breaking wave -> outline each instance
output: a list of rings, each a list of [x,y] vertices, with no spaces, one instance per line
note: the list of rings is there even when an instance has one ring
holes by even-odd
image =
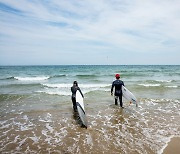
[[[44,90],[37,91],[37,92],[50,94],[51,95],[65,95],[63,96],[71,95],[71,90],[72,84],[68,84],[65,83],[61,84],[41,84],[45,87]],[[109,91],[110,84],[79,84],[79,86],[84,94],[94,91],[100,90],[101,91]]]
[[[155,84],[138,84],[138,86],[149,87],[159,87],[172,88],[178,88],[178,86],[176,85],[169,85]]]
[[[138,84],[139,86],[150,87],[158,87],[162,85],[160,84]]]
[[[43,77],[13,77],[17,80],[22,81],[41,81],[49,79],[49,77],[45,76],[41,76]]]

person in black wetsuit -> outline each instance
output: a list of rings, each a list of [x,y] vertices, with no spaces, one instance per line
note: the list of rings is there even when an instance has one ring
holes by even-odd
[[[76,91],[79,90],[82,95],[83,99],[84,97],[79,87],[78,88],[78,83],[79,82],[75,81],[74,80],[73,85],[71,88],[72,95],[71,99],[72,97],[73,108],[75,112],[77,112],[76,99]]]
[[[120,79],[120,74],[117,74],[115,75],[116,79],[117,80],[113,81],[111,91],[111,95],[113,95],[113,90],[115,86],[115,93],[114,91],[115,101],[115,105],[118,105],[118,99],[119,97],[120,105],[123,109],[122,96],[122,84],[124,87],[124,82],[118,79]]]

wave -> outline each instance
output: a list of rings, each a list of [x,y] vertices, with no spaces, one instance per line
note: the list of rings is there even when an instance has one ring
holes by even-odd
[[[160,84],[138,84],[139,86],[150,87],[159,87],[172,88],[178,88],[178,86],[176,85],[169,85],[165,86]]]
[[[64,74],[60,74],[58,75],[54,75],[49,77],[49,79],[54,78],[59,78],[68,76]]]
[[[138,84],[139,86],[150,87],[158,87],[162,85],[160,84]]]
[[[121,77],[144,77],[148,75],[144,73],[135,73],[131,72],[133,73],[127,73],[123,74],[122,72]]]
[[[43,93],[51,95],[57,95],[66,96],[70,96],[71,94],[71,92],[61,91],[57,91],[43,90],[45,91],[41,90],[43,91],[37,91],[35,92],[42,93]]]
[[[73,85],[71,84],[42,84],[43,86],[51,88],[69,88]]]
[[[13,84],[15,83],[11,84],[0,85],[0,87],[5,88],[21,88],[25,87],[28,88],[26,87],[30,88],[35,87],[39,87],[43,86],[39,83],[23,84]]]
[[[72,84],[69,84],[64,83],[60,84],[42,84],[45,88],[44,90],[38,91],[36,92],[46,93],[52,95],[63,95],[65,96],[70,95],[72,94],[70,89],[72,86]],[[102,91],[109,91],[110,89],[110,84],[79,84],[79,86],[81,90],[84,94],[88,94],[87,93],[99,90]]]
[[[22,81],[41,81],[49,79],[50,78],[46,76],[42,77],[44,76],[40,77],[13,77],[17,80]]]
[[[178,86],[166,86],[164,87],[173,88],[178,88]]]
[[[54,78],[66,77],[66,75],[64,74],[60,75],[49,76],[51,77],[47,76],[43,76],[29,77],[17,77],[9,76],[11,77],[0,78],[0,80],[13,80],[13,79],[21,81],[40,81],[49,79]]]
[[[175,80],[146,80],[147,83],[170,83],[175,82]]]
[[[11,80],[15,79],[15,78],[11,76],[11,77],[0,78],[0,80]]]
[[[62,89],[64,90],[55,89],[51,90],[53,89],[49,90],[51,89],[44,89],[46,90],[35,91],[39,93],[43,93],[51,95],[55,95],[66,96],[71,96],[72,94],[69,88],[68,90]],[[85,89],[81,88],[81,90],[83,94],[87,94],[94,91],[103,91],[106,92],[111,90],[109,89],[105,88],[107,89],[95,88]]]
[[[111,84],[79,84],[79,87],[82,88],[102,88],[111,86]],[[69,84],[64,83],[60,84],[41,84],[44,86],[52,88],[68,88],[72,87],[72,84]]]
[[[8,77],[5,79],[16,79],[13,77]]]
[[[173,82],[175,80],[155,80],[156,82],[169,83]]]
[[[92,74],[78,74],[80,75],[76,75],[76,77],[81,78],[95,78],[99,76]]]
[[[158,99],[152,98],[142,98],[138,101],[143,102],[151,102],[149,103],[153,102],[160,103],[169,102],[178,103],[179,105],[180,101],[179,99],[162,98],[156,98]]]

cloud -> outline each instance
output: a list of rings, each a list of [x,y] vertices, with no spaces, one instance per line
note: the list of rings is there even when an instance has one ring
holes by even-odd
[[[172,1],[164,0],[166,1],[153,0],[149,1],[131,0],[124,1],[120,0],[107,0],[91,1],[93,0],[77,1],[55,0],[39,1],[17,0],[19,1],[4,0],[0,0],[0,53],[6,57],[19,52],[22,52],[31,58],[33,54],[37,53],[46,59],[51,55],[53,64],[53,58],[60,61],[66,58],[67,62],[63,61],[64,64],[73,63],[73,59],[68,61],[68,54],[81,56],[80,60],[85,59],[87,54],[90,57],[97,57],[100,63],[106,63],[102,55],[104,55],[115,58],[110,62],[114,63],[114,60],[118,60],[117,55],[121,56],[123,54],[127,57],[135,56],[137,55],[135,63],[139,61],[139,57],[146,53],[150,56],[155,56],[149,53],[173,53],[180,56],[179,51],[180,47],[179,43],[180,39],[180,12],[179,8],[180,2],[177,0]],[[91,64],[93,58],[82,61],[82,63],[87,61]],[[57,59],[56,56],[59,54],[62,58]],[[114,54],[117,56],[112,56]]]

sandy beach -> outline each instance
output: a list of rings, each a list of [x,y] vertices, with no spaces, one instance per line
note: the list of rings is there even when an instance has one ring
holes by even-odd
[[[173,137],[165,148],[163,152],[163,154],[179,154],[180,152],[180,137]]]

